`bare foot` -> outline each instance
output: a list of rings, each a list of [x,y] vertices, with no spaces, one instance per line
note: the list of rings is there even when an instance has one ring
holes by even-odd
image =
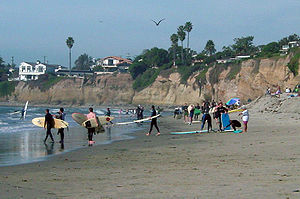
[[[160,132],[159,132],[155,135],[158,136],[160,135]]]
[[[146,136],[150,136],[150,133],[147,133]]]

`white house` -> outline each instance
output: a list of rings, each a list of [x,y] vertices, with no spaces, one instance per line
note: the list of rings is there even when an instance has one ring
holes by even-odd
[[[38,76],[48,73],[52,73],[53,74],[55,73],[55,69],[60,69],[65,68],[60,65],[53,65],[42,63],[38,61],[36,63],[30,62],[22,62],[19,67],[19,80],[23,81],[32,80],[37,80],[38,78]]]
[[[106,57],[98,61],[97,65],[99,65],[106,71],[110,71],[108,72],[119,70],[124,71],[128,70],[129,67],[132,63],[132,61],[128,59],[115,56],[108,56],[110,57]]]

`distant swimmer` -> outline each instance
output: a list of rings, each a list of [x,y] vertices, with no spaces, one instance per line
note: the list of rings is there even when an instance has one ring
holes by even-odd
[[[150,20],[155,23],[156,26],[159,26],[160,23],[166,19],[164,18],[162,19],[157,22],[153,20]]]
[[[89,139],[88,145],[91,146],[92,146],[94,142],[93,139],[93,134],[95,134],[95,128],[88,128],[88,141]],[[89,109],[89,114],[86,115],[88,120],[89,119],[95,118],[97,117],[95,113],[94,114],[93,109],[91,106]],[[99,127],[100,125],[100,123],[99,125],[98,120],[96,120],[96,121],[98,125]]]
[[[49,112],[49,109],[47,109],[45,110],[46,114],[45,117],[44,128],[47,128],[45,140],[44,138],[44,144],[47,140],[47,139],[49,135],[51,139],[54,144],[54,141],[51,131],[52,126],[53,128],[54,120],[52,116]]]
[[[65,117],[64,108],[60,108],[59,113],[58,111],[58,115],[55,115],[55,117],[56,119],[65,120]],[[61,134],[60,135],[61,138],[60,143],[64,143],[64,128],[59,128],[61,129],[58,129],[57,135]]]
[[[24,119],[25,111],[24,107],[21,111],[21,115],[20,120],[23,119]]]
[[[157,118],[153,118],[151,121],[151,124],[149,132],[145,135],[149,136],[151,134],[153,127],[154,125],[157,130],[157,132],[156,136],[159,136],[160,134],[160,133],[157,123]],[[157,115],[157,113],[155,109],[155,107],[156,106],[152,105],[152,109],[151,116],[152,117]]]

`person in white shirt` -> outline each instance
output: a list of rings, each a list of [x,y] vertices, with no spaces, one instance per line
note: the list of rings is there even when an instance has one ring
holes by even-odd
[[[244,132],[247,132],[248,128],[249,114],[249,113],[245,105],[244,105],[240,108],[244,111],[243,112],[239,114],[242,115],[242,119],[244,126]]]

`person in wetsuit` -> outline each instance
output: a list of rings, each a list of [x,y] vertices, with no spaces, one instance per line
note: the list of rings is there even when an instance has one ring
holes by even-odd
[[[110,107],[109,109],[108,107],[105,115],[106,116],[110,117],[111,115]]]
[[[222,118],[221,120],[222,116],[221,118],[222,114],[223,114],[228,111],[225,107],[224,107],[222,102],[219,102],[219,104],[217,108],[216,107],[215,118],[216,120],[219,125],[219,130],[222,131]]]
[[[47,139],[49,135],[52,141],[53,143],[54,141],[53,136],[51,132],[51,128],[52,128],[54,124],[54,120],[52,116],[49,112],[49,109],[47,109],[45,110],[46,114],[45,117],[44,128],[46,128],[47,129],[46,134],[46,136],[44,140],[44,144],[47,140]]]
[[[65,117],[64,108],[60,108],[59,113],[58,111],[58,115],[55,116],[56,119],[65,120]],[[61,134],[60,135],[61,139],[59,143],[63,143],[64,141],[64,128],[59,128],[61,129],[58,129],[57,135]]]
[[[202,107],[203,114],[202,118],[202,122],[201,129],[202,131],[204,127],[207,120],[208,126],[208,128],[207,129],[209,133],[209,130],[212,130],[212,120],[210,115],[209,112],[210,109],[208,101],[207,103],[206,101]]]
[[[157,123],[157,118],[153,118],[151,121],[151,124],[149,132],[145,135],[149,136],[151,134],[153,127],[154,125],[157,130],[157,132],[156,136],[159,136],[160,134],[160,133]],[[155,109],[155,107],[156,106],[152,105],[152,109],[151,116],[152,117],[157,115],[157,113]]]
[[[241,123],[237,120],[230,120],[230,123],[225,127],[223,128],[225,129],[230,126],[233,126],[231,127],[235,130],[233,131],[236,131],[236,127],[241,127]]]

